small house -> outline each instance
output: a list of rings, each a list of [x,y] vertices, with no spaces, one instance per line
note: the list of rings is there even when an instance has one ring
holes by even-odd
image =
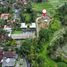
[[[2,67],[15,67],[16,57],[16,53],[14,52],[8,51],[3,53],[3,58]]]

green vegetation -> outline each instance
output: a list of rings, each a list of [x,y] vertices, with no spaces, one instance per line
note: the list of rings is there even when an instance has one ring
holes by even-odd
[[[13,13],[11,6],[5,6],[5,7],[1,5],[0,8],[0,13]]]
[[[58,8],[56,16],[58,17],[56,18],[59,18],[60,22],[61,20],[62,25],[67,25],[67,14],[66,16],[67,10],[67,3],[63,3],[65,4],[59,8]]]
[[[33,10],[35,10],[37,14],[37,15],[41,16],[43,8],[44,9],[46,9],[49,15],[52,16],[55,14],[55,8],[52,6],[53,5],[48,2],[47,3],[45,2],[43,3],[32,3]]]
[[[32,3],[32,6],[35,11],[40,11],[40,13],[43,9],[47,9],[47,10],[53,7],[51,4],[47,3]]]
[[[60,29],[61,29],[62,25],[61,27],[61,22],[58,20],[54,18],[50,24],[50,27],[48,27],[52,29],[50,30],[56,31]]]
[[[62,61],[62,63],[63,65],[61,65],[61,63],[59,61],[61,61],[61,59],[59,59],[59,61],[57,60],[58,62],[55,61],[56,61],[50,58],[50,56],[48,54],[50,52],[50,50],[47,50],[48,48],[51,48],[49,46],[51,42],[51,40],[57,36],[58,37],[61,37],[57,35],[60,35],[60,34],[53,36],[54,32],[55,34],[59,32],[61,33],[60,31],[60,29],[62,29],[64,27],[61,24],[60,20],[58,19],[58,17],[54,17],[54,19],[52,21],[51,24],[50,24],[49,29],[47,29],[49,31],[50,30],[50,32],[47,33],[47,31],[42,29],[40,32],[40,38],[39,38],[40,40],[38,41],[38,44],[40,44],[40,46],[41,48],[40,48],[41,50],[39,51],[38,55],[40,56],[41,60],[43,59],[43,63],[41,63],[42,65],[41,67],[60,67],[63,66],[64,67],[64,66],[67,66],[66,63]],[[41,11],[43,9],[43,6],[42,7],[40,3],[37,4],[35,4],[35,6],[33,4],[34,8],[33,9],[37,11]],[[56,45],[54,47],[52,46],[54,50],[56,50],[54,48],[56,48],[57,49],[57,46]],[[46,9],[49,10],[49,13],[51,11],[49,8]],[[60,41],[61,42],[63,43],[63,46],[64,46],[64,42],[63,41]],[[57,16],[55,15],[56,13],[54,12],[54,15]],[[37,8],[41,8],[41,10]],[[59,31],[55,33],[55,31]],[[47,38],[45,42],[45,38]],[[52,8],[53,10],[56,10]],[[64,13],[60,11],[59,12]],[[63,40],[66,40],[66,39],[63,39]],[[59,42],[59,40],[57,40]],[[42,3],[42,4],[44,4]],[[47,40],[47,39],[49,39]],[[54,57],[56,57],[54,56]],[[58,63],[58,65],[57,64]],[[40,6],[41,6],[41,7]],[[66,14],[66,13],[65,13]],[[62,15],[62,14],[61,14]],[[67,37],[66,38],[67,38]],[[62,40],[62,39],[61,39]],[[66,42],[66,41],[65,41]],[[52,49],[52,48],[51,49]],[[62,49],[61,49],[62,50]],[[55,59],[55,58],[54,58]],[[65,65],[64,64],[65,64]],[[39,67],[39,66],[38,67]]]
[[[57,0],[55,5],[55,2],[52,2],[55,0],[50,0],[49,2],[45,3],[32,3],[32,7],[30,3],[29,3],[21,8],[20,19],[21,19],[20,21],[18,20],[17,19],[15,23],[10,23],[10,24],[8,23],[7,25],[11,25],[13,27],[13,31],[12,34],[19,34],[23,32],[20,28],[20,23],[23,22],[29,23],[33,21],[31,20],[35,21],[37,14],[39,13],[40,16],[41,14],[42,9],[46,9],[47,10],[47,14],[51,17],[52,17],[52,21],[51,21],[49,26],[48,29],[41,29],[39,33],[39,37],[38,39],[34,38],[36,39],[32,39],[20,40],[22,41],[18,40],[21,42],[20,47],[17,47],[17,41],[12,39],[11,38],[7,36],[6,31],[3,30],[4,25],[6,24],[6,19],[5,21],[0,19],[0,46],[4,47],[4,50],[8,50],[9,48],[16,51],[18,54],[18,55],[22,57],[22,56],[26,58],[30,64],[31,66],[32,67],[67,67],[67,60],[66,55],[67,55],[63,50],[63,48],[66,44],[67,46],[67,27],[66,29],[67,21],[66,23],[67,19],[67,4],[59,1]],[[3,7],[0,7],[0,13],[8,12],[6,13],[11,12],[9,11],[13,9],[11,9],[7,10],[9,9],[4,10]],[[7,2],[11,3],[10,4],[12,3],[11,0]],[[61,7],[59,6],[61,2],[61,5],[62,3]],[[36,16],[35,14],[36,12]],[[57,7],[58,6],[60,7]]]
[[[36,17],[35,9],[34,11],[32,8],[32,6],[30,2],[29,2],[25,5],[24,5],[22,9],[20,15],[22,23],[23,22],[27,23],[28,24],[35,21]]]
[[[67,64],[63,63],[64,62],[61,62],[57,63],[57,66],[60,67],[67,67]]]
[[[24,13],[23,17],[24,16],[25,17],[25,21],[26,23],[30,23],[31,19],[31,15],[28,13]]]
[[[12,4],[16,2],[16,0],[5,0],[10,4]]]
[[[22,31],[20,30],[16,30],[11,33],[13,34],[22,34]]]

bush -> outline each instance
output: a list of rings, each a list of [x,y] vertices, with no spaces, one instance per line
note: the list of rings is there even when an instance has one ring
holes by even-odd
[[[31,15],[28,13],[24,13],[23,15],[25,18],[25,22],[28,23],[31,21]]]
[[[54,19],[50,25],[50,29],[54,31],[56,31],[60,29],[61,28],[61,24],[59,20],[55,19]]]
[[[49,39],[49,35],[51,34],[51,31],[48,29],[43,29],[41,30],[40,30],[39,34],[41,42],[42,40],[42,39],[46,41],[50,40]]]

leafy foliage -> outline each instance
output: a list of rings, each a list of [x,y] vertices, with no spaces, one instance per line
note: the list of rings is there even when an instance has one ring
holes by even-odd
[[[67,28],[64,29],[63,28],[61,32],[59,29],[58,33],[57,31],[50,43],[49,51],[49,55],[50,55],[52,59],[57,60],[60,58],[62,59],[61,54],[65,52],[61,52],[63,51],[62,48],[64,46],[67,44]],[[61,61],[61,60],[60,59],[60,61]]]
[[[56,14],[57,18],[59,18],[62,23],[62,25],[67,25],[67,14],[66,16],[67,12],[67,3],[65,3],[65,4],[58,8],[57,15]]]
[[[67,67],[67,63],[66,65],[64,62],[58,62],[57,65],[59,67]]]
[[[51,23],[49,27],[52,31],[53,29],[53,32],[59,30],[61,27],[61,22],[58,20],[54,18],[51,22]]]
[[[27,13],[24,13],[25,22],[28,23],[30,23],[31,19],[31,15]]]
[[[49,39],[49,35],[51,34],[51,30],[49,29],[44,29],[40,30],[40,32],[39,34],[41,42],[44,38],[44,41],[48,41]]]

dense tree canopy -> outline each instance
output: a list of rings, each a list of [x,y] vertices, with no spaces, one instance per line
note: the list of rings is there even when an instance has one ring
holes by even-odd
[[[51,30],[49,29],[44,29],[40,30],[39,36],[41,37],[39,37],[41,41],[44,40],[44,41],[48,41],[49,39],[49,35],[51,34]]]
[[[64,47],[67,43],[67,28],[63,28],[63,29],[56,32],[53,38],[50,43],[49,51],[49,55],[50,55],[52,59],[56,60],[60,58],[62,59],[61,54],[64,53],[65,55],[65,52],[63,52],[63,45]],[[60,61],[61,61],[61,60],[60,59]]]
[[[65,4],[63,5],[62,6],[58,8],[57,12],[57,16],[56,14],[57,18],[59,18],[62,24],[63,25],[67,25],[67,3],[63,3]]]

